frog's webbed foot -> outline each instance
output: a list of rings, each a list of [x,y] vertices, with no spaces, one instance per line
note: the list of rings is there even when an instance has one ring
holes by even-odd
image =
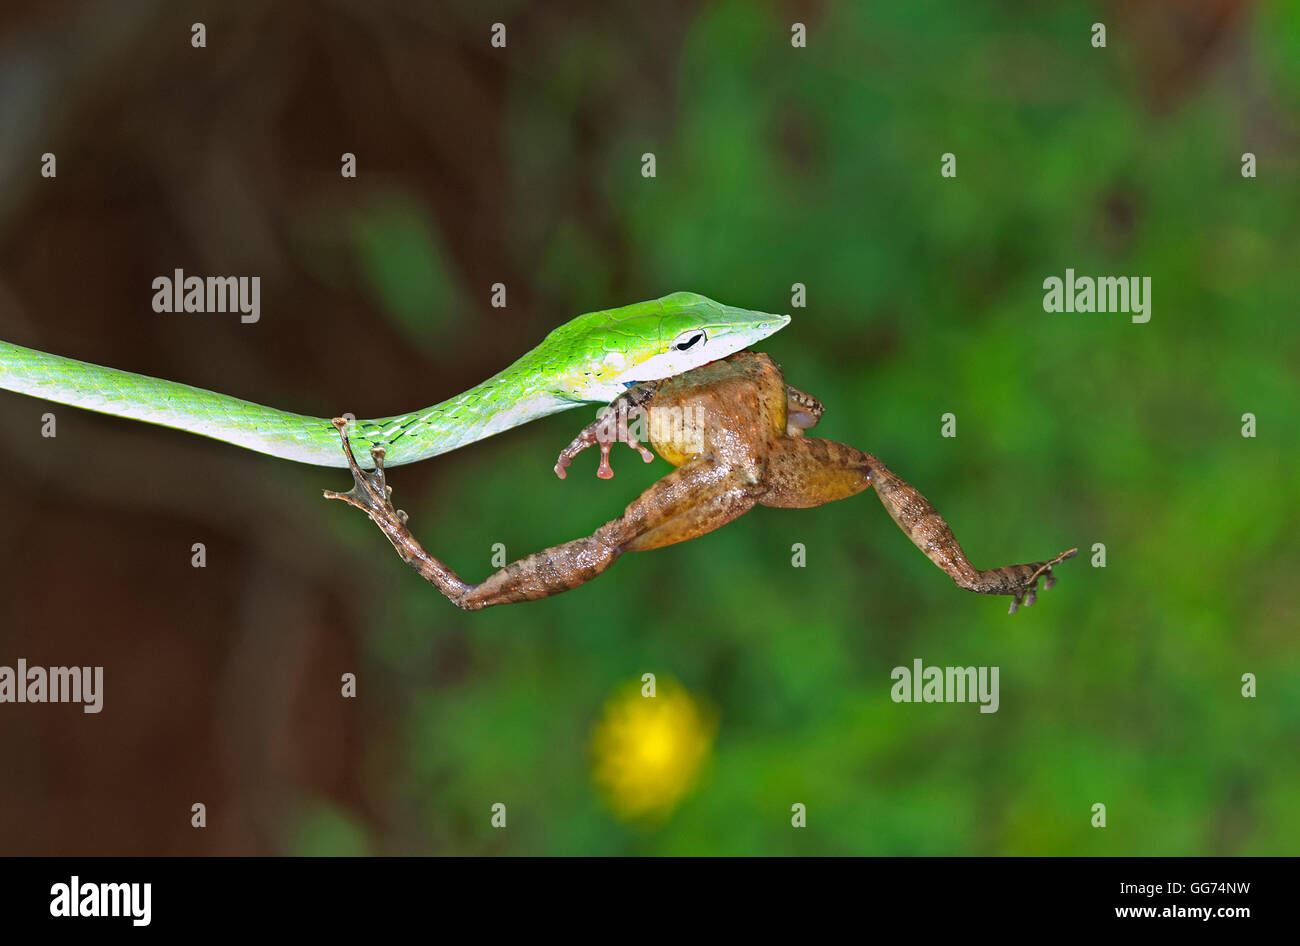
[[[609,463],[609,455],[613,444],[621,442],[638,451],[645,463],[653,462],[654,454],[643,446],[627,423],[642,415],[657,386],[657,382],[645,382],[631,388],[603,410],[597,420],[585,427],[559,454],[554,470],[558,478],[566,479],[566,469],[577,455],[592,446],[599,446],[601,455],[597,476],[609,480],[614,474]]]
[[[391,500],[392,488],[387,485],[383,464],[386,448],[378,445],[372,447],[370,452],[375,468],[371,471],[363,470],[356,461],[347,432],[347,420],[343,418],[333,418],[332,423],[339,433],[343,452],[354,480],[352,488],[345,492],[324,490],[324,498],[341,500],[360,509],[377,522],[381,519],[391,520],[404,528],[408,517],[404,511],[393,507]]]
[[[1022,590],[1018,592],[1011,592],[1012,598],[1008,613],[1013,615],[1022,603],[1027,607],[1032,606],[1037,600],[1037,584],[1039,577],[1044,577],[1044,590],[1050,590],[1055,584],[1057,580],[1052,571],[1053,566],[1074,556],[1078,550],[1074,547],[1049,561],[1032,565],[1009,566],[1008,570],[1016,569],[1031,570],[1029,574],[1023,581]]]

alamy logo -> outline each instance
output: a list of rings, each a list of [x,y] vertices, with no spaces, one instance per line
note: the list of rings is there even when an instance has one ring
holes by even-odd
[[[81,883],[78,875],[73,875],[69,884],[58,883],[51,886],[50,915],[56,917],[131,917],[133,926],[148,926],[151,921],[151,883]]]
[[[60,702],[83,703],[83,713],[98,713],[102,710],[103,692],[103,667],[29,667],[25,659],[19,658],[16,667],[0,666],[0,703],[56,703]]]
[[[175,269],[173,276],[157,276],[151,284],[155,292],[152,303],[154,312],[181,312],[212,313],[239,312],[241,323],[256,323],[260,318],[260,277],[210,276],[185,276],[182,269]]]
[[[1147,323],[1151,315],[1151,277],[1076,276],[1073,268],[1067,268],[1064,280],[1053,275],[1043,281],[1045,291],[1043,307],[1046,312],[1123,312],[1132,314],[1131,322]]]
[[[891,699],[895,702],[979,702],[981,713],[996,713],[999,706],[999,667],[924,666],[921,658],[915,658],[911,668],[903,666],[894,667],[890,678],[896,681],[891,690]]]

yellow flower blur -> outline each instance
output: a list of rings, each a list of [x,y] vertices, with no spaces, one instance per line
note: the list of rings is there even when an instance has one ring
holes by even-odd
[[[609,700],[593,735],[594,779],[614,812],[625,819],[665,819],[693,786],[708,754],[717,728],[713,720],[681,686],[669,680],[657,684],[657,696],[644,696],[640,683],[624,687]]]

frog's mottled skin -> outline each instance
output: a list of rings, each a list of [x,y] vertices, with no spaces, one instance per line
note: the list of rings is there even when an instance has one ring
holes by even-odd
[[[816,398],[786,385],[780,369],[767,355],[744,351],[652,385],[639,386],[615,402],[620,423],[595,422],[562,453],[556,470],[561,476],[572,457],[590,445],[602,447],[601,476],[612,476],[607,461],[610,444],[619,440],[641,449],[626,429],[626,418],[647,413],[651,446],[676,468],[630,503],[622,516],[605,524],[590,536],[547,549],[511,563],[475,586],[466,583],[421,547],[405,526],[406,516],[390,504],[382,467],[382,450],[375,453],[376,472],[361,471],[343,439],[357,485],[348,494],[326,493],[362,508],[381,527],[401,556],[459,607],[469,610],[545,597],[579,586],[604,571],[623,553],[671,545],[711,532],[758,505],[806,508],[845,498],[874,486],[883,505],[911,540],[961,587],[974,592],[1013,596],[1012,608],[1034,602],[1038,577],[1045,575],[1047,588],[1053,583],[1052,566],[1075,553],[1073,549],[1049,561],[979,571],[970,564],[945,521],[919,492],[889,471],[877,458],[843,444],[804,436],[824,412]]]

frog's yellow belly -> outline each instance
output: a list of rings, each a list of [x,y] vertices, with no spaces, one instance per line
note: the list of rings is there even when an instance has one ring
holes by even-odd
[[[647,409],[647,437],[656,452],[675,467],[698,455],[710,455],[720,458],[757,458],[774,439],[783,434],[786,425],[787,397],[783,377],[778,367],[764,354],[745,351],[667,380],[652,399]]]

